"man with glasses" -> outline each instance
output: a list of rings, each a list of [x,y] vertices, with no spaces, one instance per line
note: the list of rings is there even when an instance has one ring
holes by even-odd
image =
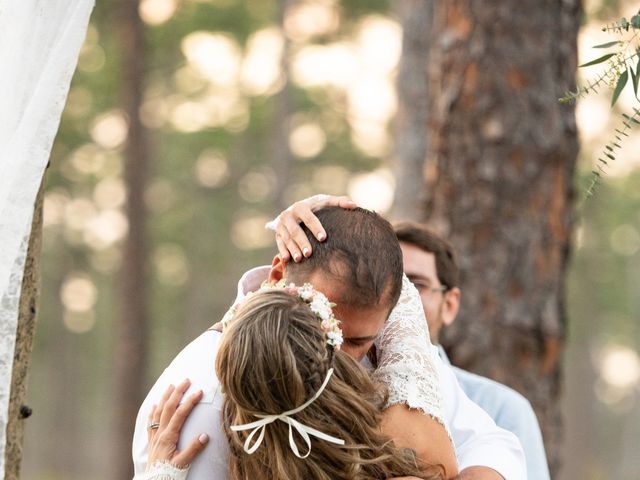
[[[459,309],[461,294],[458,278],[459,272],[453,248],[444,240],[421,225],[409,222],[395,225],[395,231],[401,246],[405,274],[414,284],[419,292],[427,321],[432,343],[438,346],[439,353],[444,362],[450,363],[444,350],[439,344],[439,334],[442,328],[454,322]],[[456,367],[452,367],[462,389],[468,397],[486,411],[499,426],[516,434],[522,445],[526,457],[528,478],[534,480],[546,480],[550,478],[540,429],[534,412],[528,400],[517,392],[497,382],[463,370]]]

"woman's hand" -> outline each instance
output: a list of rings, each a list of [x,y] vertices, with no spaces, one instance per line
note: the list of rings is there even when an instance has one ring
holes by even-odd
[[[147,469],[157,462],[168,463],[178,468],[186,468],[205,447],[209,440],[208,436],[204,433],[196,438],[182,451],[178,451],[177,444],[183,424],[194,407],[201,399],[203,394],[201,390],[191,395],[180,406],[179,403],[190,385],[190,380],[185,380],[176,387],[172,385],[168,387],[160,401],[159,405],[153,407],[148,419],[148,453]]]
[[[326,237],[326,232],[313,212],[328,206],[336,206],[347,209],[352,209],[358,206],[346,196],[334,196],[319,194],[303,200],[296,202],[278,215],[275,219],[267,224],[267,228],[275,231],[277,244],[280,256],[284,262],[291,258],[298,263],[303,257],[309,257],[312,253],[311,246],[299,223],[304,223],[318,241],[324,241]]]

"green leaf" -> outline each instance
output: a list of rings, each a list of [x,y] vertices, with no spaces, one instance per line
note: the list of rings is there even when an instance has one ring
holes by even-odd
[[[631,26],[635,29],[640,29],[640,15],[634,15],[631,19],[630,24],[631,22]]]
[[[596,59],[581,65],[578,67],[585,67],[595,65],[604,62],[615,55],[615,53],[610,53],[602,56]]]
[[[640,122],[639,120],[635,118],[635,114],[633,117],[628,115],[624,113],[622,114],[625,119],[631,122],[638,124],[640,124]]]
[[[599,49],[613,47],[611,46],[622,44],[622,42],[620,41],[613,41],[609,42],[597,45],[592,47],[593,48],[597,48]]]
[[[618,80],[614,90],[612,98],[611,107],[613,107],[627,82],[629,74],[627,70],[621,74]]]
[[[636,96],[638,99],[637,94],[638,82],[639,78],[638,74],[634,71],[632,67],[630,67],[629,70],[631,74],[632,81],[633,91]]]
[[[640,53],[638,56],[638,62],[636,68],[636,72],[634,82],[633,84],[634,88],[634,94],[636,95],[636,99],[638,99],[637,95],[638,91],[638,80],[640,77]]]

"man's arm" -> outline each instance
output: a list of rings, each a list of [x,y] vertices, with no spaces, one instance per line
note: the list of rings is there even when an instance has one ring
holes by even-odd
[[[521,446],[516,436],[512,433],[498,427],[488,414],[468,398],[459,385],[452,368],[443,363],[434,348],[434,362],[439,375],[445,410],[444,414],[456,448],[461,480],[523,480],[527,478],[525,457]]]

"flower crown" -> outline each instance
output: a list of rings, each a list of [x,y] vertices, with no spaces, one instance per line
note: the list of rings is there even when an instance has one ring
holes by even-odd
[[[270,284],[265,281],[260,288],[255,292],[251,292],[246,295],[245,300],[258,293],[279,290],[301,299],[308,305],[310,309],[321,322],[321,327],[327,338],[326,342],[336,350],[339,350],[343,342],[343,335],[340,326],[340,322],[333,313],[332,308],[337,304],[331,303],[324,294],[314,289],[311,284],[306,283],[299,287],[292,283],[288,284],[283,280],[275,284]],[[240,304],[236,304],[225,314],[222,320],[222,327],[224,331],[237,312]]]

